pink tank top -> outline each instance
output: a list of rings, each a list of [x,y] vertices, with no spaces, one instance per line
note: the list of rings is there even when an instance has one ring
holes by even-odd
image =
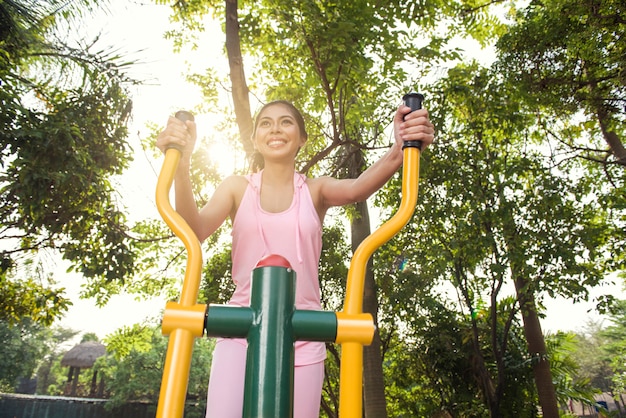
[[[237,287],[229,303],[239,306],[249,306],[251,273],[258,261],[266,255],[275,254],[285,257],[296,272],[296,309],[317,310],[321,309],[318,267],[322,246],[322,226],[312,201],[305,177],[294,171],[294,194],[291,205],[287,210],[279,213],[272,213],[262,210],[260,202],[261,172],[246,176],[249,182],[235,217],[232,230],[232,276]],[[306,342],[298,341],[296,344],[295,365],[306,365],[324,360],[326,356],[325,344],[318,342]]]

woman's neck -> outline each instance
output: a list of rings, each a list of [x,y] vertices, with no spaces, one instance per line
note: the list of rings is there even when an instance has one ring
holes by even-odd
[[[265,211],[273,213],[279,213],[288,209],[291,205],[293,200],[294,190],[293,175],[294,177],[294,168],[287,166],[280,166],[269,164],[263,171],[261,180],[260,199],[261,206]]]
[[[273,164],[271,163],[266,165],[263,171],[263,183],[267,185],[280,186],[287,184],[291,184],[293,180],[293,173],[295,170],[294,164]]]

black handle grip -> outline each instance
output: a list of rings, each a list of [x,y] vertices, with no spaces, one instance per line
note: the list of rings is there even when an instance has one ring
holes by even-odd
[[[194,115],[190,112],[184,110],[180,110],[176,112],[175,117],[176,118],[184,122],[188,121],[193,121],[195,120]]]
[[[411,108],[411,112],[415,111],[422,108],[422,104],[424,100],[424,97],[421,93],[411,92],[403,96],[403,101],[405,105]],[[415,140],[405,141],[403,145],[402,149],[409,147],[417,148],[421,150],[422,142]]]
[[[412,92],[403,96],[403,100],[406,106],[410,107],[412,111],[414,111],[422,108],[422,104],[424,100],[424,96],[422,94],[414,92]]]

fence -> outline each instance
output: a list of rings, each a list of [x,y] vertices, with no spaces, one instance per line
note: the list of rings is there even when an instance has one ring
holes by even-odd
[[[104,408],[108,401],[104,399],[82,398],[13,394],[0,394],[0,418],[154,418],[156,411],[156,405],[148,402],[134,402],[123,405],[112,410]],[[194,418],[204,416],[204,405],[188,403],[185,408],[185,418]]]

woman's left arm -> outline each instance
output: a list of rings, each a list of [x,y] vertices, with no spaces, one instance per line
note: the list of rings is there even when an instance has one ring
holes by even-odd
[[[411,112],[409,107],[401,104],[396,113],[394,119],[394,132],[395,142],[388,152],[384,154],[381,158],[368,168],[357,179],[336,179],[329,177],[323,177],[315,180],[319,182],[319,201],[325,207],[340,206],[365,200],[378,190],[389,180],[402,164],[403,158],[402,144],[406,141],[421,141],[423,150],[434,141],[434,127],[430,121],[427,109],[422,109]]]

